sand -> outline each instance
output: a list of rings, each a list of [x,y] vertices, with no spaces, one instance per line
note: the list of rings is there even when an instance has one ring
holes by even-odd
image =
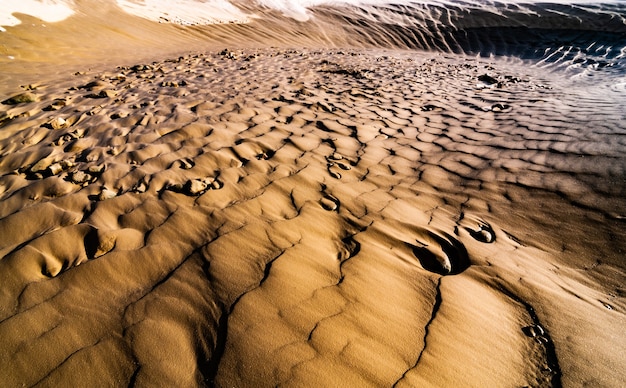
[[[593,116],[598,106],[611,107],[610,95],[594,94],[515,61],[403,51],[269,48],[210,50],[154,62],[79,72],[5,92],[0,117],[0,370],[3,386],[434,386],[620,386],[626,379],[626,294],[623,112]]]

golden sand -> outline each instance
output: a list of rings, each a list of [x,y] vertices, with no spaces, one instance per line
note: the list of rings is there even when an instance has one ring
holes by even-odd
[[[410,52],[250,49],[187,55],[171,60],[83,73],[31,86],[19,103],[1,106],[0,148],[0,376],[4,386],[401,386],[618,386],[626,380],[624,225],[623,189],[606,183],[625,172],[603,127],[620,124],[621,114],[598,118],[598,126],[588,130],[595,104],[603,104],[602,95],[581,100],[582,93],[515,63]]]

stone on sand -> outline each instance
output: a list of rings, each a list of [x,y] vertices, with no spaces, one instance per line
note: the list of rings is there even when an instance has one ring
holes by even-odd
[[[18,105],[16,104],[35,102],[39,101],[39,97],[32,93],[28,92],[23,92],[25,93],[22,93],[2,101],[2,104],[9,105]]]

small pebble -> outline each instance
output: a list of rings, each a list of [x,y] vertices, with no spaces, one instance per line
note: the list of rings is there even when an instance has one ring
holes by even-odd
[[[73,173],[72,172],[71,181],[76,184],[81,184],[87,182],[92,179],[91,175],[88,174],[82,171],[77,171]]]
[[[100,174],[104,172],[105,168],[105,166],[103,165],[93,165],[88,168],[88,172],[92,174]]]
[[[60,117],[57,117],[55,118],[49,122],[49,124],[51,128],[56,130],[65,128],[67,125],[67,121],[64,119]]]
[[[56,175],[62,172],[63,170],[61,163],[54,163],[48,167],[48,169],[51,175]]]
[[[101,192],[98,197],[99,200],[102,201],[113,198],[117,196],[117,193],[107,188],[103,188]]]
[[[186,183],[185,188],[186,193],[192,195],[197,195],[202,193],[207,190],[207,184],[201,180],[195,179],[194,180],[190,180]]]

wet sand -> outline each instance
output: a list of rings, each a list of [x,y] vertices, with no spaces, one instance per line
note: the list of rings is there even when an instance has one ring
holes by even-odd
[[[579,88],[518,62],[400,51],[350,50],[225,49],[102,71],[86,71],[58,80],[46,80],[4,97],[0,122],[0,375],[7,386],[109,385],[170,386],[618,386],[626,380],[625,293],[624,116],[608,96]]]

